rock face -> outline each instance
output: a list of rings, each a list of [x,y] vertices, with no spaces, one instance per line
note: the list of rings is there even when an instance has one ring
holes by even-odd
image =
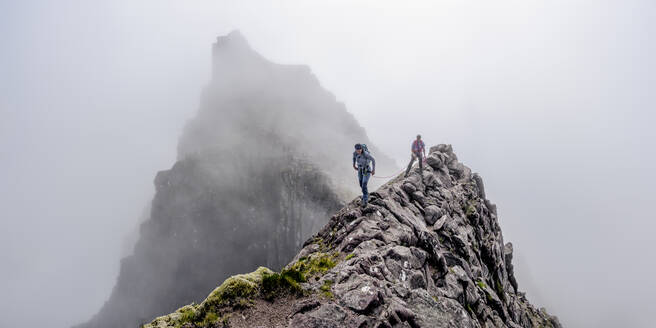
[[[484,197],[482,179],[457,160],[450,145],[439,145],[431,148],[422,177],[415,169],[409,177],[398,176],[374,192],[369,206],[362,209],[357,198],[333,215],[327,225],[305,242],[304,247],[279,274],[262,267],[250,275],[248,289],[233,288],[234,293],[226,293],[241,277],[227,281],[199,305],[189,305],[172,314],[157,318],[146,327],[287,327],[291,328],[326,327],[560,327],[557,318],[531,305],[523,293],[519,292],[512,265],[512,244],[504,244],[495,206]],[[265,317],[264,313],[280,313],[278,317]]]
[[[357,183],[351,164],[351,153],[354,142],[369,142],[364,131],[333,95],[323,89],[306,66],[272,64],[251,49],[244,38],[237,32],[219,38],[213,48],[213,77],[203,92],[197,117],[188,122],[178,145],[178,160],[171,169],[159,172],[155,178],[156,194],[152,202],[150,217],[142,225],[134,254],[122,260],[119,277],[110,297],[99,313],[81,327],[136,327],[158,314],[173,311],[181,304],[201,301],[210,289],[231,275],[265,265],[278,270],[291,260],[308,237],[322,227],[333,213],[343,206],[346,200],[355,195]],[[371,145],[380,167],[397,170],[392,161]]]

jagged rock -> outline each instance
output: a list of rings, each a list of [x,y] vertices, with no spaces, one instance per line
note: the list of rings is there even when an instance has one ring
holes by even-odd
[[[457,175],[451,186],[422,185],[415,172],[406,179],[400,176],[393,179],[376,191],[377,202],[373,202],[365,209],[361,209],[355,200],[333,215],[328,224],[315,234],[283,272],[309,262],[308,258],[329,257],[334,260],[328,269],[306,277],[298,282],[304,291],[304,297],[311,299],[312,309],[293,312],[282,325],[291,327],[560,327],[558,320],[541,309],[534,308],[517,289],[512,268],[512,245],[503,243],[502,234],[495,215],[485,208],[486,200],[481,198],[481,188],[472,191],[472,186],[477,185],[472,175],[462,175],[464,171],[450,170],[448,178]],[[424,203],[436,201],[439,194],[451,205],[439,209],[445,213],[433,223],[435,207],[428,206],[424,209],[408,199],[420,191],[425,198]],[[431,152],[441,152],[453,168],[462,168],[450,146],[441,145],[431,148]],[[425,170],[426,175],[443,175],[443,171],[431,167]],[[220,313],[235,313],[241,310],[223,307],[214,309]],[[210,327],[200,322],[194,322],[193,327]],[[264,306],[276,308],[276,302]]]
[[[440,208],[434,205],[429,205],[431,206],[426,207],[424,211],[425,211],[425,214],[424,218],[426,222],[427,225],[433,225],[438,219],[442,217],[442,212]]]
[[[482,199],[485,199],[485,195],[484,186],[482,179],[478,173],[474,173],[472,177],[472,178],[475,182],[478,190],[478,197]]]
[[[307,299],[309,300],[304,300],[297,303],[294,306],[293,314],[304,313],[314,309],[322,304],[318,301],[313,299]]]
[[[433,231],[437,231],[441,229],[444,225],[450,218],[449,216],[445,214],[446,215],[441,216],[432,226]]]
[[[518,287],[517,282],[514,276],[514,268],[512,263],[513,253],[513,247],[512,243],[508,242],[504,247],[504,257],[507,273],[508,271],[509,280],[515,291],[517,291]]]
[[[346,310],[339,306],[334,304],[325,304],[309,312],[294,315],[288,327],[291,328],[305,328],[309,327],[324,328],[336,328],[342,325],[339,323],[342,322],[346,319]]]

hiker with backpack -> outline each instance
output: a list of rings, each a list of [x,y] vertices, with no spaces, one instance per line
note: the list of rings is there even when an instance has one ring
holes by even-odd
[[[359,183],[363,193],[361,206],[366,208],[369,195],[367,185],[369,179],[371,175],[375,175],[375,161],[374,157],[370,154],[367,148],[366,144],[355,144],[355,150],[353,153],[353,167],[358,173],[358,177]],[[371,162],[372,166],[371,168],[369,164]]]
[[[412,142],[411,149],[411,158],[410,162],[407,167],[406,172],[404,177],[407,177],[415,160],[418,159],[419,163],[419,167],[420,175],[423,180],[423,159],[425,156],[425,145],[421,139],[421,135],[417,135],[415,140]]]

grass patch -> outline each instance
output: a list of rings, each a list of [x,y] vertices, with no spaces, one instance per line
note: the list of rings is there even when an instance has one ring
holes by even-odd
[[[345,260],[349,260],[354,257],[356,256],[354,255],[356,254],[352,253],[348,255],[347,255],[345,259]]]

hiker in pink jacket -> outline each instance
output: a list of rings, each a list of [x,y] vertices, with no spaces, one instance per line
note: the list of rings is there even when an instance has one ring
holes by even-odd
[[[419,161],[419,165],[420,175],[423,179],[423,159],[425,156],[425,147],[424,143],[421,139],[421,135],[417,135],[416,140],[413,141],[411,147],[411,159],[408,165],[406,170],[405,177],[407,177],[414,162],[417,158]]]

